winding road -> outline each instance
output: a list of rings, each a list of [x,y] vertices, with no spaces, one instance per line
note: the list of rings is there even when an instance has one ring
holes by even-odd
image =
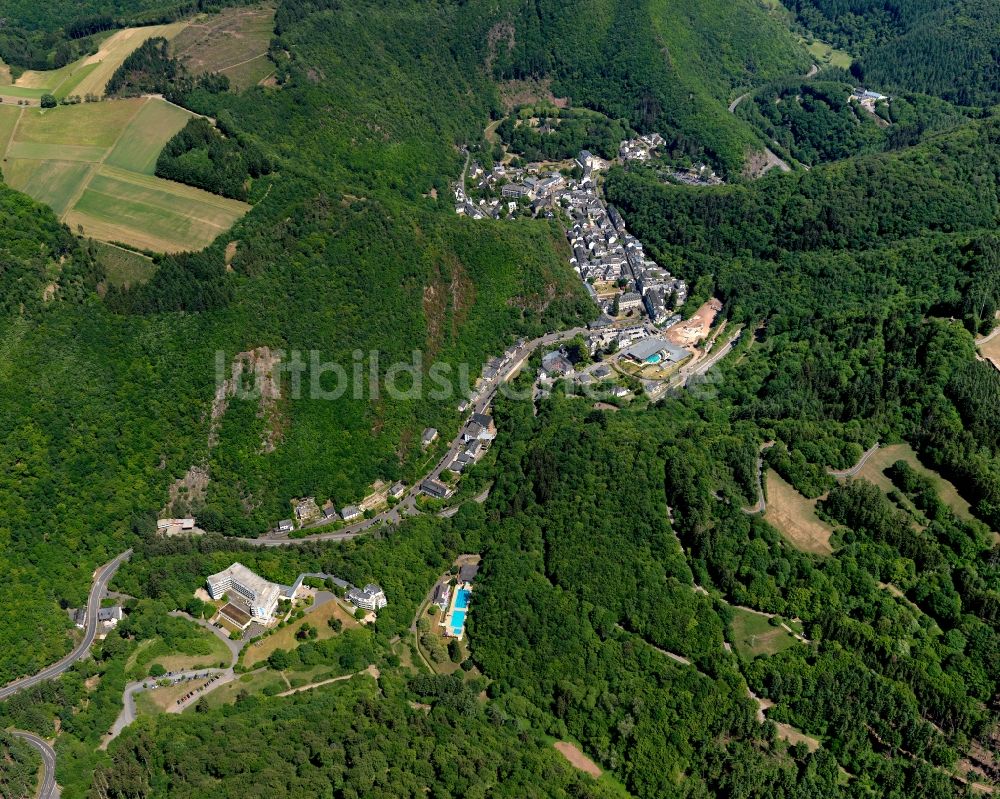
[[[132,551],[130,548],[96,571],[88,600],[85,633],[83,639],[72,652],[60,660],[35,674],[12,682],[0,689],[0,700],[6,699],[21,691],[45,681],[59,676],[66,671],[78,660],[88,652],[97,634],[97,615],[109,583],[122,563],[130,557]]]
[[[56,755],[54,750],[48,742],[35,734],[26,731],[10,730],[12,735],[23,740],[39,752],[43,763],[44,773],[41,787],[37,795],[39,799],[56,799],[59,795],[55,781]]]
[[[852,478],[857,476],[870,458],[881,446],[877,441],[873,446],[864,452],[858,462],[853,466],[844,470],[828,470],[828,473],[836,478]]]
[[[447,451],[432,470],[410,487],[397,505],[368,519],[356,522],[330,532],[320,532],[295,538],[270,534],[257,538],[241,538],[235,539],[251,545],[270,547],[294,545],[316,541],[342,541],[351,539],[385,523],[397,524],[406,516],[418,515],[421,511],[417,507],[417,499],[421,492],[420,484],[428,479],[439,479],[446,468],[463,449],[465,445],[462,435],[464,423],[450,443]],[[535,350],[591,332],[587,328],[577,327],[565,331],[553,332],[524,343],[515,350],[508,365],[480,387],[474,395],[466,414],[484,413],[503,384],[519,371]],[[308,526],[314,528],[326,527],[331,522],[318,522]]]

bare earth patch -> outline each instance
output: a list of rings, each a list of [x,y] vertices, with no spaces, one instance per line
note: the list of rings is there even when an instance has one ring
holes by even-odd
[[[560,741],[554,743],[554,746],[575,768],[588,774],[596,779],[602,775],[602,770],[574,744],[570,742]]]
[[[177,479],[170,487],[168,502],[161,511],[161,517],[181,517],[201,508],[204,502],[210,477],[207,471],[201,466],[192,465],[182,478]]]
[[[276,369],[281,360],[279,354],[266,347],[259,347],[253,350],[242,352],[236,355],[232,363],[230,377],[219,385],[212,403],[208,444],[210,448],[218,444],[218,430],[227,409],[229,399],[235,395],[238,386],[260,399],[258,417],[267,420],[260,450],[265,453],[274,451],[281,434],[280,417],[277,411],[277,404],[280,397],[279,379],[276,375]],[[247,384],[245,376],[253,374],[252,387]]]
[[[833,550],[829,542],[832,528],[818,518],[816,511],[816,501],[807,499],[800,494],[773,470],[769,469],[766,471],[767,499],[767,508],[764,516],[765,520],[780,531],[792,545],[801,551],[824,555],[831,554]]]
[[[717,298],[712,298],[705,303],[687,320],[673,326],[667,330],[666,337],[670,342],[680,346],[691,346],[707,337],[718,313],[722,307],[721,303]]]
[[[558,108],[565,108],[569,106],[569,98],[563,97],[556,97],[551,90],[551,79],[512,80],[504,81],[499,84],[500,98],[508,114],[517,106],[547,102]]]

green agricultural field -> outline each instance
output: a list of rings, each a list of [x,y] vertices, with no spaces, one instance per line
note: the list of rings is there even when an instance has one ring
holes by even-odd
[[[4,109],[0,121],[0,144],[10,139],[3,171],[9,184],[53,208],[60,218],[75,231],[106,242],[120,242],[145,250],[168,252],[202,249],[246,213],[250,206],[154,176],[156,160],[165,143],[183,127],[192,114],[157,98],[137,98],[59,107],[54,109]],[[134,278],[130,272],[121,278],[125,283]]]
[[[731,628],[733,645],[743,655],[750,658],[760,655],[771,655],[795,645],[795,639],[785,630],[779,626],[772,626],[769,619],[763,615],[735,608]]]
[[[63,106],[52,109],[30,109],[25,112],[17,131],[15,142],[80,147],[98,147],[106,149],[113,147],[129,123],[148,101],[142,98],[97,103]]]
[[[74,200],[78,197],[91,173],[92,165],[83,161],[42,161],[30,159],[10,158],[3,165],[4,180],[11,186],[48,205],[60,216],[64,215]]]
[[[106,241],[121,241],[149,250],[167,252],[202,249],[230,227],[249,210],[250,206],[233,200],[224,199],[200,190],[158,179],[105,166],[93,177],[79,200],[64,220],[76,231],[82,225],[84,234]]]
[[[165,142],[179,132],[193,115],[185,110],[165,102],[147,102],[130,122],[107,157],[106,164],[130,171],[150,175],[155,173],[156,162]]]
[[[0,105],[0,158],[5,156],[11,137],[16,126],[21,113],[21,109],[15,106],[8,106]]]

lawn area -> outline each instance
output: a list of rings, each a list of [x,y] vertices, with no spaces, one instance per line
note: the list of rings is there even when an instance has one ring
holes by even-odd
[[[103,242],[93,241],[94,252],[99,263],[103,266],[109,284],[118,287],[127,287],[147,282],[156,271],[156,266],[150,258]]]
[[[157,159],[165,143],[180,131],[195,114],[165,102],[153,101],[145,103],[124,129],[106,159],[107,164],[122,169],[151,176],[154,175]]]
[[[853,57],[848,53],[842,50],[838,50],[830,45],[820,41],[814,41],[810,44],[807,44],[807,49],[818,64],[822,67],[827,65],[844,69],[848,69],[853,62]]]
[[[760,655],[771,655],[795,645],[796,641],[789,633],[779,626],[772,626],[769,619],[763,615],[737,608],[733,608],[734,617],[731,626],[733,645],[744,656],[750,658]]]
[[[275,7],[265,4],[253,7],[225,9],[218,13],[201,15],[173,40],[172,52],[193,75],[208,72],[220,72],[230,79],[231,87],[238,91],[255,85],[274,71],[273,65],[266,56],[274,28]]]
[[[818,517],[816,510],[816,500],[809,500],[801,495],[772,469],[765,471],[767,503],[764,519],[781,532],[792,545],[801,551],[824,555],[832,553],[832,548],[829,542],[832,528]]]
[[[907,444],[896,444],[882,447],[873,454],[858,474],[858,479],[864,479],[876,485],[886,493],[892,490],[894,486],[884,472],[889,467],[898,460],[902,460],[909,464],[914,470],[934,481],[940,499],[952,509],[956,515],[965,520],[973,519],[970,504],[960,495],[956,486],[936,472],[922,465],[913,449]]]
[[[294,650],[300,642],[295,638],[295,634],[303,623],[308,623],[317,628],[317,640],[323,640],[336,635],[327,623],[330,618],[339,618],[343,624],[343,629],[355,628],[360,626],[350,613],[335,601],[330,601],[314,611],[306,613],[304,617],[254,643],[248,645],[244,655],[243,661],[246,666],[251,667],[264,661],[277,649]]]
[[[139,678],[148,674],[149,668],[154,662],[162,665],[167,672],[174,672],[202,668],[215,668],[223,664],[228,667],[231,659],[230,651],[219,638],[205,630],[192,624],[187,636],[180,644],[180,651],[159,638],[148,639],[142,642],[126,663],[126,672]]]

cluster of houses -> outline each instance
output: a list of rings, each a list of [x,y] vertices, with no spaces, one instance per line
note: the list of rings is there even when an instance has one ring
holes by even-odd
[[[620,142],[619,149],[619,158],[624,161],[647,161],[651,159],[655,150],[665,144],[664,138],[656,132],[633,139]]]
[[[496,436],[496,428],[492,416],[485,414],[473,413],[467,425],[463,429],[461,435],[463,447],[454,457],[448,467],[449,471],[457,474],[462,472],[466,467],[478,461],[488,450]]]
[[[387,503],[390,499],[399,500],[405,495],[407,488],[403,482],[397,482],[391,485],[378,481],[372,487],[373,491],[358,504],[344,505],[338,510],[331,500],[319,506],[314,497],[306,497],[293,503],[294,518],[279,521],[275,529],[278,534],[288,534],[296,529],[319,522],[330,523],[338,521],[353,522],[362,519],[367,511],[377,508]],[[432,428],[424,431],[425,448],[437,437],[437,431]],[[428,433],[434,434],[428,439]]]
[[[527,201],[532,215],[545,214],[552,217],[556,193],[565,186],[566,178],[557,171],[540,171],[537,167],[515,168],[496,163],[488,172],[477,162],[471,164],[469,175],[471,191],[484,195],[477,202],[467,194],[465,187],[458,183],[454,188],[456,213],[478,220],[488,217],[498,220],[504,214],[516,216],[522,199]]]
[[[118,605],[99,608],[97,614],[97,622],[107,630],[116,626],[124,617],[124,612],[122,606]],[[70,609],[69,613],[76,627],[80,629],[85,629],[87,621],[87,608],[81,608],[79,609]]]
[[[687,299],[688,289],[686,283],[647,257],[641,242],[629,233],[619,212],[614,207],[605,204],[592,181],[584,180],[564,191],[563,198],[572,223],[567,233],[573,253],[570,262],[602,309],[614,317],[636,311],[644,313],[655,323],[662,323]],[[603,285],[607,290],[597,293],[597,285]]]

